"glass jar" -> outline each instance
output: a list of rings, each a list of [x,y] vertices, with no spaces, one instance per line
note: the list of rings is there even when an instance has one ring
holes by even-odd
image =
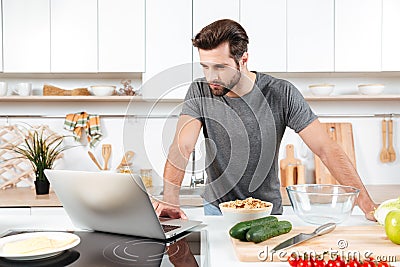
[[[144,184],[145,187],[152,187],[152,169],[140,169],[140,175]]]
[[[118,171],[120,173],[126,173],[130,174],[132,173],[131,164],[124,164],[123,166],[122,164]]]

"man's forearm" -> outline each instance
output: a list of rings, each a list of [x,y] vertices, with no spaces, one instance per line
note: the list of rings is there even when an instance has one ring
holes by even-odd
[[[329,147],[325,153],[321,158],[322,161],[329,170],[333,176],[337,179],[340,184],[356,187],[361,190],[358,198],[358,204],[361,209],[366,213],[370,212],[374,210],[374,203],[369,195],[358,174],[356,170],[352,164],[350,160],[338,144],[334,144]]]
[[[189,151],[183,151],[177,148],[180,146],[173,146],[170,150],[167,161],[165,165],[164,172],[164,200],[170,204],[175,205],[179,205],[179,191],[184,177],[185,171],[190,153]]]
[[[185,172],[181,170],[175,166],[168,160],[166,161],[164,172],[164,187],[163,191],[164,196],[163,200],[168,203],[174,205],[179,205],[179,192],[182,181],[184,177]]]

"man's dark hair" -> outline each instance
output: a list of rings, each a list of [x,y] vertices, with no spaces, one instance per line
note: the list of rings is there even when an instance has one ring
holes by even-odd
[[[235,61],[238,65],[240,59],[245,51],[247,53],[247,46],[249,41],[246,33],[243,27],[238,23],[232,20],[228,19],[223,19],[214,22],[206,26],[192,39],[192,43],[194,47],[205,50],[209,50],[214,49],[223,43],[228,41],[231,56]]]

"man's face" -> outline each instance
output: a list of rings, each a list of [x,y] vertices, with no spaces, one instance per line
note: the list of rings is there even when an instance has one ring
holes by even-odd
[[[207,50],[199,49],[200,63],[202,66],[205,77],[213,94],[217,96],[222,96],[228,93],[239,81],[241,77],[241,73],[238,65],[235,61],[230,55],[228,43],[224,43],[216,48],[211,50]]]

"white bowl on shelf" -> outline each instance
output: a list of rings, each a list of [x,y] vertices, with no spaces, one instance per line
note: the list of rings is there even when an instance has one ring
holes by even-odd
[[[335,85],[331,84],[314,84],[308,86],[311,93],[316,96],[327,96],[331,94],[333,92]]]
[[[359,92],[364,95],[378,95],[382,93],[384,89],[384,85],[382,84],[359,84],[358,87]]]
[[[110,96],[114,94],[116,87],[117,86],[107,85],[93,85],[95,86],[90,86],[90,91],[92,95],[99,96]]]

